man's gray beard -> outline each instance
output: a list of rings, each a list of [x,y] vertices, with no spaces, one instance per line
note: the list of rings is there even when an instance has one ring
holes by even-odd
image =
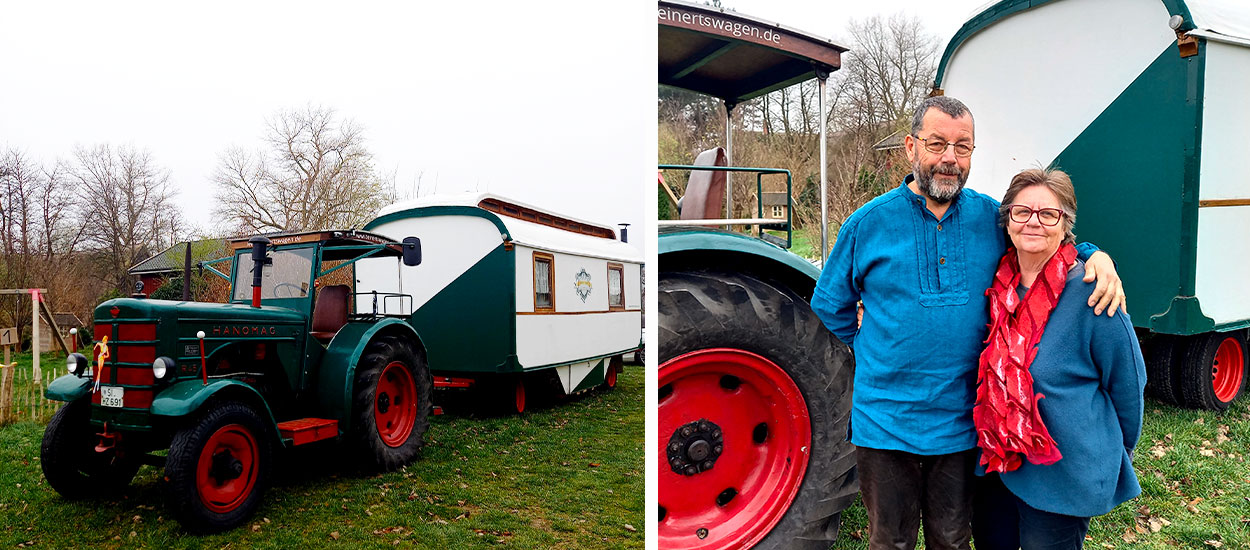
[[[946,204],[955,198],[961,191],[966,183],[967,173],[959,170],[958,166],[941,164],[935,165],[932,172],[922,170],[918,162],[913,165],[913,171],[918,187],[925,196],[939,204]],[[933,172],[949,175],[957,175],[958,185],[953,188],[944,187],[940,189],[933,181]]]

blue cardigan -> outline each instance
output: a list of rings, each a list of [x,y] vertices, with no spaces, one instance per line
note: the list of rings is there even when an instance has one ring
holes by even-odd
[[[1094,315],[1087,302],[1095,284],[1083,282],[1084,264],[1080,262],[1068,274],[1065,289],[1048,321],[1030,372],[1034,380],[1034,393],[1044,394],[1037,407],[1063,458],[1048,467],[1031,464],[1026,459],[1020,469],[1000,475],[1005,486],[1028,505],[1047,512],[1084,517],[1101,515],[1141,493],[1130,456],[1140,437],[1143,414],[1143,394],[1146,378],[1143,358],[1130,319],[1122,310],[1112,317]],[[984,467],[978,464],[977,475],[984,475]]]

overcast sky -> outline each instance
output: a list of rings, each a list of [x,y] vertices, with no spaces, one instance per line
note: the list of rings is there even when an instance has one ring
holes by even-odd
[[[279,109],[317,105],[330,107],[362,124],[378,170],[396,173],[402,194],[421,176],[421,193],[489,190],[589,221],[641,223],[655,197],[654,184],[654,24],[648,5],[546,0],[539,2],[208,2],[7,2],[0,48],[5,54],[5,83],[0,88],[0,144],[21,148],[43,162],[69,157],[75,145],[129,144],[148,149],[157,163],[170,169],[181,211],[196,224],[212,229],[213,186],[209,180],[221,153],[232,145],[258,148],[266,119]]]
[[[847,47],[849,42],[846,26],[849,19],[862,19],[875,15],[887,16],[898,13],[918,17],[927,30],[938,38],[942,49],[963,23],[998,0],[952,0],[930,1],[906,0],[876,0],[869,2],[842,0],[818,2],[795,0],[722,0],[722,5],[744,14],[767,20],[820,36],[830,38]]]
[[[196,225],[212,230],[213,187],[209,178],[227,147],[259,148],[265,122],[278,109],[317,105],[330,107],[362,124],[378,170],[396,174],[401,193],[417,193],[413,185],[421,177],[420,192],[491,191],[587,220],[610,224],[625,221],[637,226],[654,212],[655,21],[652,3],[545,0],[533,2],[350,3],[225,1],[203,4],[160,2],[20,2],[7,4],[0,48],[6,55],[6,84],[0,87],[0,145],[15,146],[46,162],[69,157],[75,145],[130,144],[150,150],[156,162],[170,169],[182,213]],[[985,0],[834,2],[778,0],[725,0],[735,10],[845,42],[847,19],[900,12],[918,16],[943,44]]]

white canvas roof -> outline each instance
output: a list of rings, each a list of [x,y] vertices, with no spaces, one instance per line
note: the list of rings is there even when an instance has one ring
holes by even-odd
[[[542,250],[580,255],[640,264],[643,260],[641,252],[633,245],[616,240],[573,232],[491,212],[504,224],[514,243]],[[529,204],[496,194],[486,193],[459,193],[428,196],[401,202],[385,207],[378,212],[377,217],[408,210],[445,206],[460,206],[476,208],[482,200],[493,199],[581,223],[617,232],[610,226],[580,219]]]
[[[1188,7],[1196,28],[1191,34],[1217,40],[1235,43],[1250,46],[1250,4],[1243,0],[1186,0],[1185,3]]]

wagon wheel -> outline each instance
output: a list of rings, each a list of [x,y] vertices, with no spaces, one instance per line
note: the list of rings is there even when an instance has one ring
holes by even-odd
[[[1217,411],[1225,410],[1242,392],[1246,376],[1247,342],[1243,331],[1223,333],[1206,333],[1192,337],[1187,350],[1181,381],[1181,392],[1186,406]]]
[[[1183,337],[1170,335],[1156,334],[1151,337],[1148,345],[1149,351],[1146,358],[1147,384],[1146,393],[1169,405],[1182,405],[1181,380],[1182,366],[1185,354],[1185,341]]]
[[[416,353],[408,342],[398,337],[384,336],[375,340],[368,345],[356,370],[353,407],[353,440],[361,459],[369,470],[390,471],[408,464],[415,459],[423,444],[423,436],[428,428],[431,407],[432,379],[424,360]]]
[[[804,300],[789,289],[742,274],[666,273],[661,278],[659,302],[661,325],[659,383],[659,546],[665,548],[718,549],[747,547],[825,549],[836,536],[841,511],[851,504],[858,490],[853,447],[846,439],[849,419],[852,361],[849,350],[827,331]]]
[[[601,387],[606,390],[612,390],[616,388],[618,373],[621,369],[623,365],[623,355],[618,355],[610,358],[606,363],[604,377],[604,381]]]
[[[195,421],[175,434],[166,460],[164,485],[166,501],[173,515],[187,530],[197,533],[210,533],[229,529],[244,523],[258,507],[266,483],[271,462],[271,434],[255,410],[239,402],[227,401],[209,405]]]

